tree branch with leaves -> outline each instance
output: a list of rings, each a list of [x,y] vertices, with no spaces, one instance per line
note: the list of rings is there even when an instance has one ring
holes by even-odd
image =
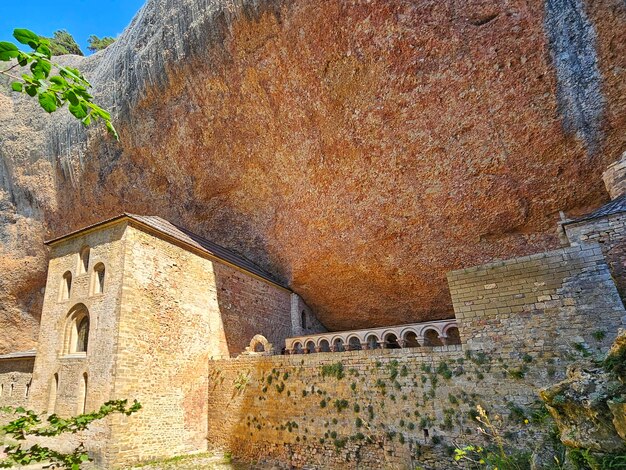
[[[119,141],[119,136],[112,123],[110,113],[93,102],[93,97],[88,91],[91,85],[78,69],[59,65],[51,60],[52,55],[49,40],[41,37],[28,29],[15,29],[13,35],[19,43],[29,46],[33,50],[29,52],[20,50],[14,43],[4,41],[0,42],[0,62],[9,62],[16,59],[16,63],[5,69],[0,69],[0,75],[4,75],[12,79],[11,87],[13,91],[25,94],[33,98],[37,97],[39,104],[46,112],[51,113],[69,103],[68,107],[71,114],[86,126],[98,120],[103,120],[108,131],[115,139]],[[29,66],[30,72],[17,75],[17,68]]]
[[[67,433],[75,433],[86,430],[93,421],[101,419],[111,414],[118,413],[128,416],[140,410],[142,405],[136,400],[129,407],[126,399],[106,402],[97,412],[83,414],[65,419],[53,414],[48,417],[45,424],[40,415],[33,411],[22,408],[0,407],[0,412],[15,414],[19,416],[0,429],[15,441],[24,441],[31,437],[52,437]],[[48,447],[37,444],[25,448],[20,443],[5,445],[6,459],[0,461],[0,468],[6,468],[18,465],[26,465],[43,462],[48,462],[51,467],[79,470],[83,464],[91,460],[82,443],[70,453],[64,453],[56,451]]]

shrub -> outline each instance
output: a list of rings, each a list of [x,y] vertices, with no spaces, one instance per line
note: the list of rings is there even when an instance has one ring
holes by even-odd
[[[337,362],[329,365],[325,365],[321,367],[321,373],[322,377],[334,377],[339,380],[345,376],[343,364],[341,362]]]

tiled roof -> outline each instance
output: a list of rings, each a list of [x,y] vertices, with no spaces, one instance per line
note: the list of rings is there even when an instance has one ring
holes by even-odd
[[[126,213],[83,228],[72,232],[60,237],[47,241],[46,244],[52,244],[68,237],[76,235],[87,230],[94,229],[102,225],[118,221],[126,218],[148,227],[177,241],[181,242],[184,246],[194,248],[213,257],[217,258],[282,287],[285,287],[270,274],[243,256],[236,253],[198,235],[188,230],[178,226],[158,216],[146,216]]]
[[[9,359],[30,358],[34,358],[36,355],[36,350],[32,350],[21,352],[14,352],[2,355],[0,355],[0,360],[5,359]]]
[[[566,225],[585,221],[609,216],[617,213],[626,212],[626,193],[622,195],[604,205],[598,209],[588,214],[564,223],[563,225]]]

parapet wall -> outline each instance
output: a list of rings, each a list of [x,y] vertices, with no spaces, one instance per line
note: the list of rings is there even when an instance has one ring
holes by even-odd
[[[624,325],[625,311],[601,250],[597,244],[586,244],[451,272],[448,277],[453,304],[462,340],[468,349],[489,351],[497,349],[503,353],[538,353],[569,350],[573,343],[593,344],[595,336],[604,336],[601,345],[604,350],[609,347],[619,327]]]

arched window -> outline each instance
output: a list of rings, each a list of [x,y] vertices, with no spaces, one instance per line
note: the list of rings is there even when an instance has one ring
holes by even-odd
[[[406,348],[410,348],[419,347],[419,344],[416,333],[412,331],[409,331],[405,333],[404,338],[404,347]]]
[[[296,354],[302,354],[302,346],[300,342],[297,342],[293,344],[293,353]]]
[[[83,317],[77,325],[77,333],[76,352],[87,352],[88,343],[89,335],[89,320],[88,316]]]
[[[80,257],[78,270],[78,274],[83,274],[88,272],[90,253],[90,249],[87,245],[81,249],[80,253]]]
[[[353,351],[362,349],[361,342],[358,337],[352,336],[349,340],[348,344],[349,348],[349,350]]]
[[[378,349],[380,348],[379,343],[379,339],[376,335],[372,334],[367,337],[367,341],[368,349]]]
[[[454,327],[451,327],[446,330],[446,334],[447,338],[446,343],[450,345],[459,345],[461,344],[461,340],[459,330],[458,328],[453,326]]]
[[[31,385],[32,381],[30,381],[26,384],[25,391],[25,398],[28,398],[29,396]]]
[[[97,263],[93,270],[92,281],[92,294],[101,294],[104,292],[105,280],[105,267],[103,263]]]
[[[305,310],[302,310],[301,315],[301,325],[302,329],[307,329],[307,321],[306,314]]]
[[[341,338],[337,338],[333,343],[334,352],[341,352],[345,351],[343,340]]]
[[[69,299],[71,294],[72,280],[72,275],[70,271],[66,271],[63,275],[61,282],[59,301],[64,301]]]
[[[330,352],[330,345],[328,341],[329,340],[324,339],[322,340],[321,340],[319,344],[320,352]]]
[[[59,376],[55,373],[52,379],[51,378],[50,391],[48,405],[48,414],[52,414],[55,412],[59,382]]]
[[[90,322],[89,313],[86,307],[82,304],[78,304],[71,309],[68,315],[65,340],[63,349],[65,354],[69,354],[78,353],[85,354],[88,350],[90,327]]]
[[[77,399],[77,414],[81,414],[85,413],[86,408],[87,392],[88,378],[87,373],[83,373],[80,381],[79,388],[79,393]]]
[[[433,329],[428,329],[424,334],[424,345],[433,347],[436,346],[442,346],[443,342],[441,340],[437,331]]]
[[[9,387],[9,397],[12,397],[14,389],[14,383],[11,383]]]
[[[390,333],[386,335],[385,340],[385,347],[388,349],[399,349],[400,347],[397,336],[392,333]]]

